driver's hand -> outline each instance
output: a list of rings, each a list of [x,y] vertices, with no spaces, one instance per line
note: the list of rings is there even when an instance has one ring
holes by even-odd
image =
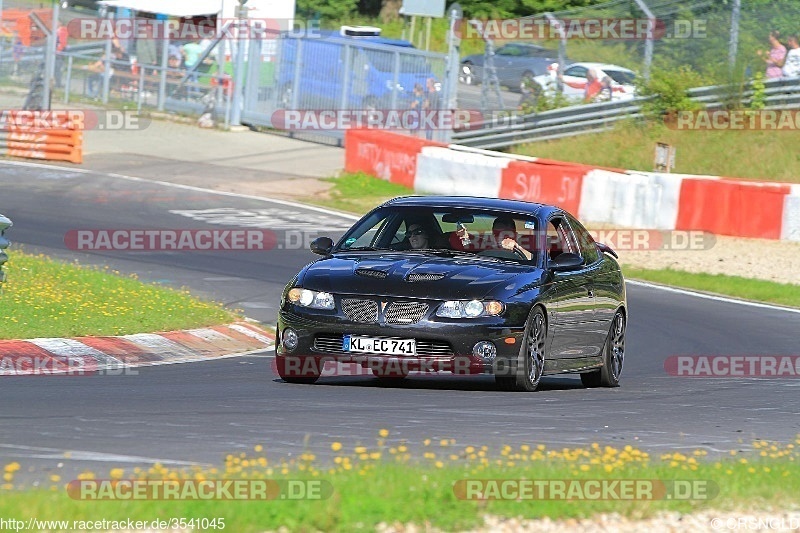
[[[514,248],[519,245],[518,244],[514,239],[508,238],[506,238],[502,240],[501,244],[502,248],[509,250],[514,250]]]

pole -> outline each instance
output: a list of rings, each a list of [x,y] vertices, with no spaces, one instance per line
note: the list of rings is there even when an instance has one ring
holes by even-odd
[[[43,109],[49,110],[51,98],[51,82],[54,78],[57,48],[57,41],[58,25],[60,13],[60,0],[54,0],[53,15],[50,34],[48,37],[48,50],[45,61],[45,70],[43,82],[43,101],[42,105]]]
[[[545,13],[545,16],[549,22],[557,31],[559,35],[558,66],[556,84],[558,93],[563,93],[563,85],[562,81],[566,58],[566,36],[563,22],[550,13]]]
[[[654,15],[647,5],[643,0],[635,0],[637,4],[647,17],[648,21],[647,38],[645,44],[645,55],[643,69],[643,79],[648,82],[650,78],[650,71],[653,58],[654,32],[656,24],[656,19]]]
[[[733,4],[731,26],[729,48],[729,67],[732,73],[735,66],[737,56],[739,29],[741,6],[741,0],[734,0]]]
[[[447,36],[448,48],[448,54],[446,68],[447,75],[443,89],[445,91],[445,104],[444,109],[453,110],[457,110],[457,96],[458,76],[460,65],[460,39],[456,34],[456,30],[459,19],[464,15],[461,6],[456,3],[450,6],[450,13],[449,28]],[[440,140],[447,142],[451,139],[452,131],[448,130],[440,133],[446,138]]]
[[[416,15],[412,15],[411,18],[410,39],[409,39],[412,45],[414,45],[415,41],[415,31]]]
[[[231,126],[241,126],[241,108],[243,99],[244,71],[244,46],[245,42],[244,37],[247,33],[246,25],[247,9],[244,4],[243,0],[239,0],[238,19],[239,24],[237,30],[237,53],[234,80],[234,90],[232,106]]]
[[[428,51],[430,50],[431,28],[432,22],[432,17],[427,17],[426,39],[425,44],[425,50]]]
[[[111,72],[112,48],[112,38],[110,37],[106,40],[105,53],[105,58],[103,78],[102,90],[103,92],[102,99],[103,105],[108,103]],[[109,20],[113,19],[113,14],[110,12],[106,15]]]

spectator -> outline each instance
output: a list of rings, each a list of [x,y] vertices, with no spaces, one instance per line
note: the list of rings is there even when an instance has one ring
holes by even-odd
[[[417,83],[414,86],[413,97],[410,108],[412,110],[418,113],[418,119],[411,129],[414,130],[419,131],[424,120],[423,113],[427,107],[428,103],[421,84]]]
[[[154,70],[158,63],[156,45],[153,26],[145,21],[144,28],[144,36],[136,41],[136,46],[137,62],[142,68],[151,69],[151,72],[154,76],[157,72]],[[145,75],[149,74],[146,70]]]
[[[22,59],[26,48],[20,36],[16,32],[14,35],[14,42],[12,52],[14,64],[12,76],[16,77],[19,73],[19,63]]]
[[[197,69],[200,57],[203,51],[203,48],[199,41],[191,41],[185,44],[182,48],[182,52],[184,59],[184,65],[190,73],[188,80],[189,86],[189,93],[196,96],[199,92],[197,85],[198,83],[198,74]]]
[[[593,101],[595,97],[599,95],[603,89],[603,84],[596,69],[589,69],[587,72],[587,80],[584,92],[584,102],[588,103]]]
[[[782,66],[782,73],[784,77],[791,78],[800,77],[800,40],[796,34],[787,38],[787,43],[789,46],[789,50],[784,59]]]
[[[69,32],[67,28],[63,23],[59,22],[56,34],[57,41],[56,42],[56,49],[57,53],[55,57],[54,76],[56,87],[62,87],[62,76],[64,65],[64,57],[63,55],[66,51],[68,44]]]
[[[780,78],[783,74],[781,67],[785,59],[786,53],[786,48],[779,42],[779,33],[776,29],[770,32],[768,37],[771,47],[768,53],[760,49],[757,51],[757,55],[766,62],[767,66],[766,71],[766,76],[767,80]]]
[[[441,91],[437,89],[437,85],[434,78],[428,78],[426,82],[426,92],[425,109],[428,110],[439,111],[441,107],[440,102],[440,95]],[[426,127],[425,131],[427,140],[432,140],[433,136],[433,131],[430,127]],[[436,116],[435,120],[439,120],[439,116]]]

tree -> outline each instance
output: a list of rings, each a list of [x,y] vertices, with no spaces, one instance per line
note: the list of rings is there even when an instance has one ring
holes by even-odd
[[[355,12],[359,0],[297,0],[296,7],[297,16],[309,19],[318,18],[343,22]]]

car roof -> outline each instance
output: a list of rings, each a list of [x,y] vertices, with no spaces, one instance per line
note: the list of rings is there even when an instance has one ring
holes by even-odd
[[[595,62],[576,62],[569,65],[567,65],[571,67],[576,66],[583,66],[589,68],[594,68],[602,70],[615,70],[628,72],[636,74],[630,69],[623,67],[619,65],[603,63]]]
[[[350,43],[363,42],[409,48],[414,48],[413,44],[409,41],[398,39],[393,39],[380,36],[374,36],[370,35],[364,36],[343,36],[338,31],[328,30],[323,30],[319,32],[320,38],[330,41],[345,43]]]
[[[477,209],[490,209],[533,214],[543,208],[552,209],[558,208],[544,204],[515,200],[468,196],[406,196],[392,199],[382,205],[387,206],[422,207]]]

